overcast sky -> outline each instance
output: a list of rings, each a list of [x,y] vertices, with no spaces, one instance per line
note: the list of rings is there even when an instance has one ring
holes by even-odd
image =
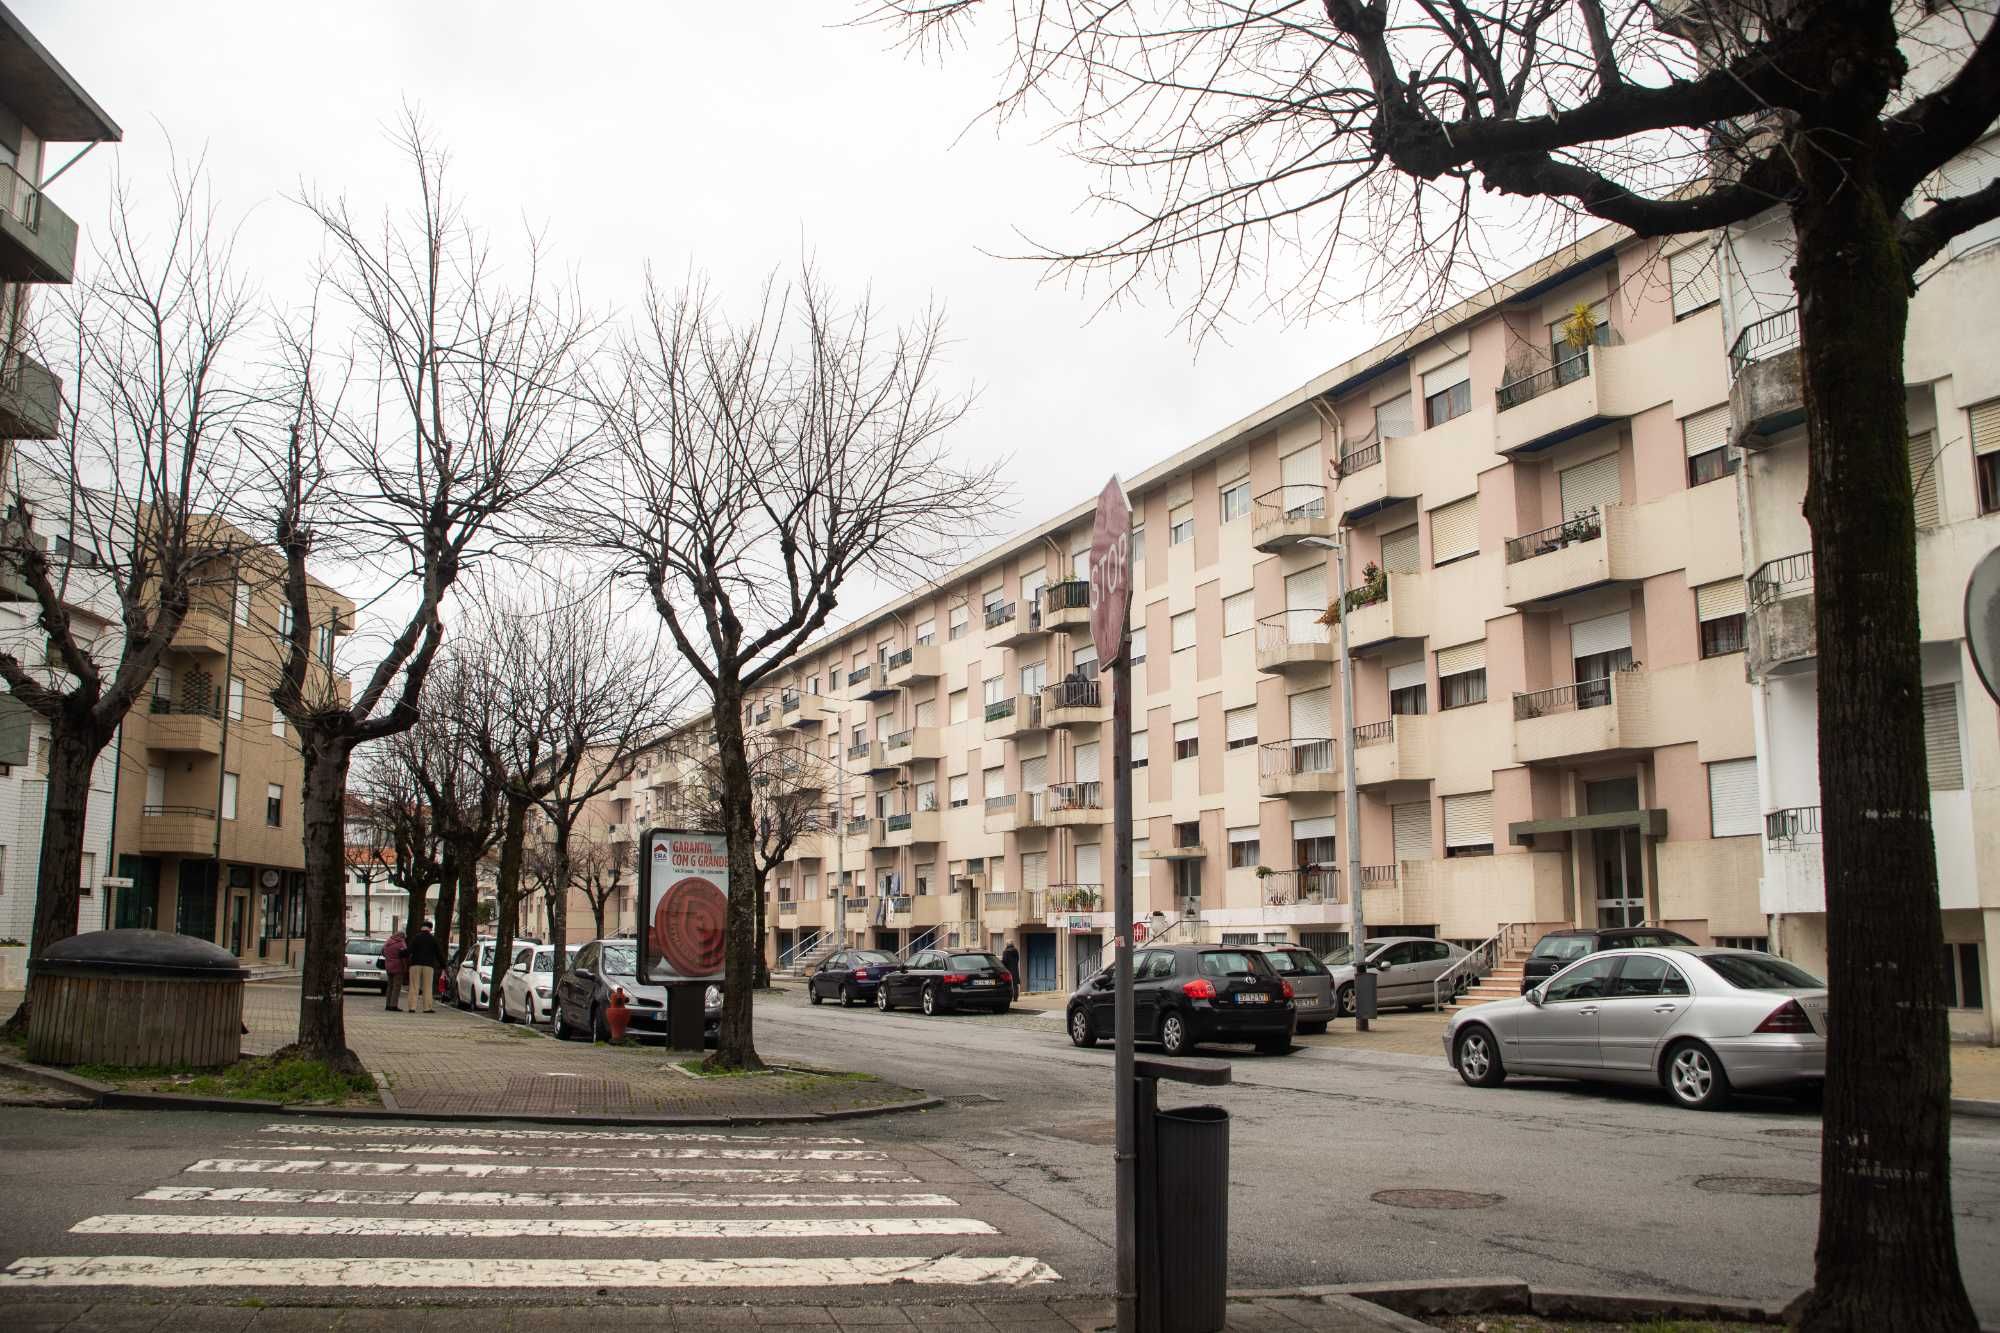
[[[143,185],[162,180],[169,136],[183,153],[204,151],[219,203],[247,217],[239,256],[274,298],[294,289],[318,239],[300,211],[280,198],[304,185],[346,193],[364,212],[407,198],[407,172],[382,133],[404,98],[419,104],[449,150],[472,217],[494,228],[536,224],[601,309],[629,312],[647,263],[670,278],[699,266],[727,290],[749,294],[766,271],[810,249],[839,289],[871,285],[884,310],[897,316],[939,299],[955,342],[950,373],[980,396],[952,445],[967,458],[1006,454],[1014,509],[998,526],[1011,532],[1088,498],[1111,470],[1129,476],[1367,346],[1374,331],[1360,324],[1247,322],[1195,349],[1167,297],[1101,313],[1091,292],[1046,283],[1038,265],[988,257],[1021,249],[1014,229],[1057,240],[1101,234],[1081,207],[1093,177],[1024,127],[963,131],[997,89],[990,51],[928,65],[895,49],[885,31],[833,26],[857,11],[847,0],[766,0],[753,4],[342,2],[337,4],[7,0],[19,17],[125,130],[123,145],[99,147],[50,192],[89,231],[99,228],[114,168]],[[872,590],[841,605],[842,620],[867,611]]]

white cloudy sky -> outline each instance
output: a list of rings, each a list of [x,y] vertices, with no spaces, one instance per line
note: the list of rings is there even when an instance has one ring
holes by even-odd
[[[1046,283],[1037,265],[988,257],[1021,248],[1014,229],[1057,240],[1097,234],[1079,207],[1093,178],[1025,128],[964,130],[996,88],[985,52],[930,66],[895,50],[884,31],[835,26],[856,11],[846,0],[780,0],[721,4],[392,2],[8,0],[19,17],[125,129],[123,145],[97,149],[51,192],[87,229],[100,220],[114,168],[143,186],[162,179],[169,135],[182,152],[203,151],[219,202],[246,219],[238,253],[274,298],[294,288],[317,243],[308,221],[281,197],[305,186],[342,191],[369,209],[404,197],[401,165],[382,132],[404,98],[419,103],[449,149],[473,215],[490,226],[541,225],[592,301],[609,311],[630,310],[646,264],[671,277],[697,266],[739,292],[810,247],[831,280],[849,291],[868,283],[891,314],[942,301],[955,342],[952,373],[979,395],[954,444],[966,457],[1010,456],[1011,531],[1088,497],[1112,469],[1130,475],[1364,347],[1373,331],[1359,324],[1248,322],[1195,349],[1168,298],[1102,313],[1088,292]],[[859,597],[842,606],[843,618],[867,610]]]

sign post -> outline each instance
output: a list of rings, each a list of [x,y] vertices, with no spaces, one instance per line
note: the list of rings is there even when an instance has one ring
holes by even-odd
[[[668,988],[669,1045],[675,1049],[700,1051],[703,1045],[704,994],[709,984],[722,982],[729,874],[727,841],[723,834],[702,831],[651,828],[641,838],[639,864],[640,953],[639,980]]]
[[[1133,809],[1130,772],[1131,708],[1130,669],[1127,640],[1130,595],[1131,507],[1115,474],[1099,494],[1092,536],[1090,617],[1094,647],[1100,664],[1110,664],[1112,675],[1114,834],[1114,938],[1115,998],[1114,1019],[1115,1191],[1114,1224],[1116,1326],[1120,1333],[1134,1333],[1138,1326],[1136,1083],[1134,1058],[1133,927]]]

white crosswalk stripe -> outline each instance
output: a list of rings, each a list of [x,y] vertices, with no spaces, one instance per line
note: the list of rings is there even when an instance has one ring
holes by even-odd
[[[270,1216],[113,1214],[88,1217],[71,1228],[72,1233],[106,1235],[446,1237],[451,1238],[605,1237],[627,1239],[784,1237],[789,1238],[848,1238],[864,1236],[973,1235],[995,1233],[990,1223],[963,1217],[764,1218],[490,1218]]]
[[[767,1135],[730,1132],[527,1129],[472,1126],[440,1126],[424,1130],[424,1137],[429,1140],[561,1141],[566,1142],[673,1142],[792,1143],[822,1146],[853,1146],[864,1141],[854,1137]],[[262,1133],[314,1137],[383,1138],[385,1130],[372,1126],[273,1123],[264,1127]]]
[[[435,1163],[314,1159],[201,1159],[186,1169],[188,1174],[317,1174],[346,1176],[397,1177],[616,1179],[639,1179],[666,1182],[796,1184],[914,1183],[918,1178],[900,1169],[837,1170],[793,1168],[627,1167],[608,1164],[564,1165],[496,1163]]]
[[[133,1196],[139,1202],[236,1203],[291,1205],[339,1205],[373,1207],[564,1208],[776,1208],[895,1209],[955,1208],[960,1205],[948,1195],[919,1193],[871,1195],[782,1193],[704,1194],[618,1191],[582,1192],[314,1189],[292,1188],[161,1186]]]
[[[823,1161],[885,1161],[888,1155],[880,1150],[858,1149],[695,1147],[609,1147],[597,1145],[551,1146],[542,1149],[451,1144],[374,1142],[339,1144],[343,1152],[426,1156],[603,1158],[637,1160]],[[263,1152],[319,1152],[326,1147],[318,1144],[263,1142],[229,1145],[232,1149]]]

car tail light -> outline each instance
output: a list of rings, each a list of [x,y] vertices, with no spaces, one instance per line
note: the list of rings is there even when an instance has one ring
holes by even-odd
[[[1003,969],[999,974],[998,979],[1004,983],[1010,983],[1014,980],[1010,971]]]
[[[1787,1000],[1753,1030],[1759,1034],[1808,1034],[1812,1032],[1810,1021],[1802,1007],[1794,1000]]]
[[[856,980],[865,980],[870,978],[871,974],[867,968],[858,968],[853,971],[852,978]]]
[[[962,984],[969,980],[968,975],[963,973],[946,973],[941,976],[940,980],[943,984],[950,985]]]
[[[1216,990],[1213,984],[1206,979],[1198,978],[1184,983],[1181,988],[1187,999],[1212,1000],[1216,997]]]
[[[1295,998],[1295,993],[1293,985],[1287,980],[1281,981],[1283,998],[1287,1000],[1291,1000]]]

